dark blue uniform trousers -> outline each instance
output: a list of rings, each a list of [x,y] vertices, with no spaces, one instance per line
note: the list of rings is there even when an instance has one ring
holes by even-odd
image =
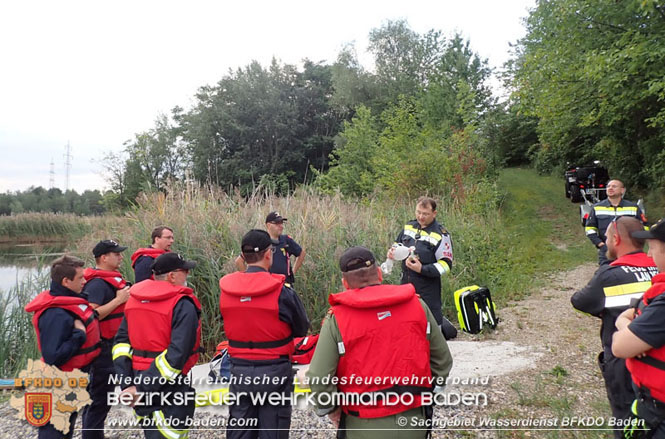
[[[108,393],[113,393],[115,386],[109,383],[109,377],[115,373],[112,359],[111,348],[112,350],[111,341],[102,340],[102,347],[100,355],[95,360],[92,366],[90,376],[90,381],[87,387],[92,403],[84,408],[82,412],[82,424],[83,430],[82,435],[83,439],[104,439],[104,423],[110,408],[107,402],[107,397]]]
[[[61,432],[53,427],[50,423],[44,426],[38,428],[38,439],[71,439],[73,435],[74,429],[75,424],[77,416],[77,412],[73,412],[70,416],[70,428],[69,432],[66,436]]]
[[[231,376],[230,393],[244,392],[248,395],[241,398],[229,407],[229,425],[227,429],[227,439],[269,439],[288,438],[291,419],[292,408],[290,403],[272,405],[266,400],[265,404],[254,405],[249,394],[269,394],[274,392],[284,395],[290,395],[293,391],[293,370],[289,360],[285,359],[274,362],[265,362],[242,360],[238,360],[231,358]],[[233,419],[258,419],[256,427],[248,427],[246,423],[239,423],[245,427],[233,428]],[[258,381],[266,377],[271,378],[269,383],[255,383],[235,382],[244,377],[256,377]],[[275,384],[272,378],[277,376]]]

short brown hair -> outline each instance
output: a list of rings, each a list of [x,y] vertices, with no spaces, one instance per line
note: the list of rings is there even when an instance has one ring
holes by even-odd
[[[427,206],[431,207],[432,211],[436,211],[437,204],[435,200],[432,198],[426,196],[422,196],[418,198],[417,202],[417,206],[421,205],[427,207]]]
[[[69,255],[65,255],[53,261],[51,268],[51,278],[53,282],[61,285],[64,278],[71,280],[73,280],[76,275],[77,268],[84,266],[84,262],[78,258]]]
[[[152,231],[151,236],[152,240],[152,244],[154,244],[156,238],[160,238],[164,230],[168,230],[172,232],[173,234],[173,230],[169,227],[165,226],[158,226]]]
[[[346,280],[350,288],[362,288],[371,285],[376,285],[380,283],[379,276],[376,265],[372,263],[372,265],[354,270],[341,273],[343,277]]]

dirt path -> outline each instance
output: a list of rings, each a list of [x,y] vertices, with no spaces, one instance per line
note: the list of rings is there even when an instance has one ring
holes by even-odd
[[[458,385],[459,392],[469,394],[486,393],[488,405],[438,409],[435,418],[450,422],[466,423],[475,422],[475,427],[488,416],[507,422],[525,422],[535,426],[537,422],[554,423],[559,427],[573,417],[602,417],[606,425],[611,415],[606,399],[604,384],[596,362],[597,355],[600,350],[599,320],[574,311],[570,304],[570,295],[588,282],[597,267],[593,264],[586,264],[569,271],[552,275],[548,280],[549,287],[533,293],[527,299],[510,304],[499,310],[500,324],[495,332],[476,336],[461,334],[460,341],[449,344],[458,362],[451,375],[466,376],[464,368],[474,367],[474,363],[486,364],[478,372],[487,375],[487,363],[492,369],[488,385]],[[466,432],[473,437],[602,437],[610,434],[606,431],[527,431],[505,424],[508,429],[482,432]],[[434,437],[455,437],[461,432],[452,433],[440,430],[435,432]],[[476,356],[469,352],[469,340],[478,345]],[[456,347],[456,343],[465,343],[461,350]],[[506,367],[521,369],[506,372]]]

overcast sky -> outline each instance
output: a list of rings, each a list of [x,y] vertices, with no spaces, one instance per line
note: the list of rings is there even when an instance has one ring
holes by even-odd
[[[23,0],[0,2],[0,154],[0,192],[22,190],[32,185],[49,187],[50,160],[55,162],[55,187],[65,188],[64,146],[69,142],[73,156],[69,187],[78,190],[106,188],[101,165],[95,161],[109,151],[120,152],[124,142],[138,132],[150,129],[157,116],[178,105],[188,108],[198,87],[215,83],[232,68],[243,67],[254,59],[266,66],[274,56],[284,63],[298,63],[304,58],[332,63],[343,44],[354,42],[362,61],[369,31],[380,26],[387,20],[406,19],[413,30],[420,33],[435,29],[450,37],[456,30],[470,41],[472,49],[488,60],[491,67],[500,67],[510,56],[510,45],[525,34],[522,21],[536,0],[433,0],[408,2],[404,0],[266,1],[148,1],[142,0],[105,2],[91,1],[40,1]]]

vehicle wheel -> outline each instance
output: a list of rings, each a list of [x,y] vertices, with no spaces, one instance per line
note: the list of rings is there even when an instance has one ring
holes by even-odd
[[[579,187],[575,185],[571,185],[571,193],[570,191],[571,196],[570,198],[573,203],[581,202],[583,199],[581,193],[581,191]]]
[[[565,194],[566,198],[570,198],[570,187],[569,183],[566,182],[565,187]]]

